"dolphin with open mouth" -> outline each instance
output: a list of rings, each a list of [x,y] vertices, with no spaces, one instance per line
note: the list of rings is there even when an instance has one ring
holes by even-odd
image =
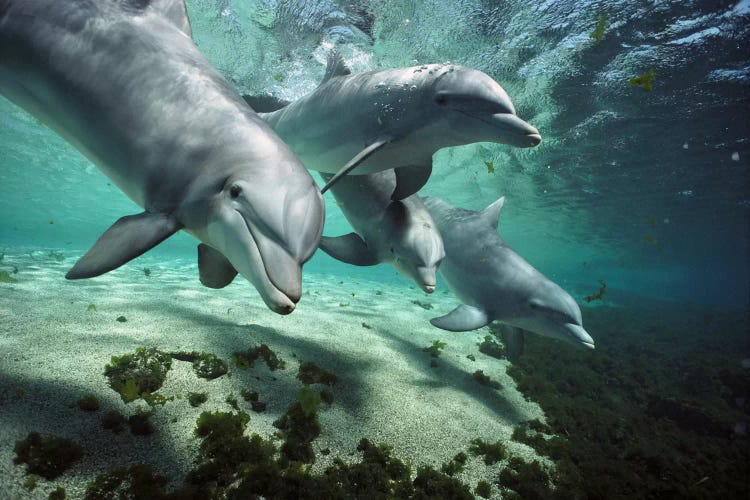
[[[542,141],[539,131],[517,116],[513,103],[503,88],[487,74],[472,68],[448,64],[436,64],[352,74],[336,50],[329,54],[324,80],[314,91],[291,103],[263,96],[244,96],[246,100],[291,148],[309,169],[334,174],[323,189],[323,193],[347,173],[366,174],[395,168],[397,180],[391,199],[399,200],[416,193],[428,180],[432,170],[432,156],[438,149],[480,142],[491,142],[523,147],[534,147]]]
[[[191,30],[184,0],[0,0],[0,93],[48,125],[78,149],[113,181],[124,193],[145,210],[140,214],[123,217],[110,227],[65,276],[71,280],[101,275],[135,258],[182,229],[200,239],[199,262],[201,281],[210,287],[226,286],[238,272],[254,285],[269,308],[282,315],[292,311],[301,295],[301,268],[317,248],[323,229],[324,205],[319,188],[294,154],[201,54],[191,39]]]

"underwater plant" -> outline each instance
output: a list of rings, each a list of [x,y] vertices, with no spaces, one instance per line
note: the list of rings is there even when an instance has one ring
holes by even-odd
[[[492,336],[487,335],[482,342],[478,345],[479,351],[491,357],[499,359],[504,359],[506,356],[505,350],[503,346],[494,340]]]
[[[336,384],[337,380],[337,376],[334,374],[318,366],[312,362],[304,361],[300,363],[297,378],[305,384],[313,384],[318,383],[332,386]]]
[[[494,174],[495,172],[494,166],[493,162],[484,161],[484,163],[487,169],[487,172],[490,174]]]
[[[144,267],[143,272],[146,277],[150,277],[151,275],[151,270],[149,268],[145,268]]]
[[[508,454],[506,449],[502,442],[498,441],[493,444],[488,443],[479,438],[476,438],[471,441],[471,445],[468,450],[475,456],[484,455],[484,463],[487,465],[492,465],[507,458]]]
[[[261,345],[243,352],[234,352],[233,357],[233,361],[236,366],[241,369],[247,369],[252,367],[254,362],[260,357],[262,357],[269,369],[273,371],[280,369],[284,369],[286,366],[286,362],[277,356],[275,352],[270,349],[267,344],[261,344]]]
[[[298,401],[292,404],[280,418],[273,422],[274,426],[281,430],[280,434],[284,441],[281,447],[282,466],[287,466],[289,462],[312,463],[315,459],[315,455],[311,445],[312,441],[319,436],[321,429],[316,413],[320,402],[320,396],[308,386],[303,386],[298,391],[297,395]]]
[[[522,499],[542,499],[555,497],[554,492],[549,485],[549,476],[537,460],[529,463],[518,457],[512,457],[509,461],[508,465],[501,471],[498,477],[498,483],[503,487],[513,491]]]
[[[652,68],[647,71],[638,77],[632,78],[628,80],[629,85],[633,87],[640,87],[646,92],[651,92],[652,88],[653,81],[655,80],[655,74]]]
[[[72,466],[77,461],[81,459],[84,453],[82,448],[70,439],[49,435],[43,436],[36,432],[32,432],[24,439],[16,442],[14,449],[16,456],[14,460],[14,464],[27,464],[26,474],[35,474],[49,480],[55,479]]]
[[[161,388],[167,373],[171,368],[172,359],[170,355],[153,348],[136,348],[135,353],[111,357],[111,364],[106,364],[104,374],[109,380],[110,387],[119,393],[123,402],[128,403],[140,397],[145,393],[152,393]]]
[[[100,424],[103,429],[110,430],[116,434],[118,434],[123,431],[128,421],[120,412],[115,410],[111,410],[103,415],[101,419]]]
[[[191,352],[181,351],[169,353],[173,359],[184,361],[191,362],[194,371],[198,377],[212,380],[225,375],[228,371],[228,364],[213,353],[193,351]]]
[[[604,13],[597,15],[597,22],[596,26],[594,30],[591,34],[591,38],[598,42],[601,41],[604,36],[606,26],[608,17],[608,13],[604,12]]]
[[[60,252],[52,250],[48,251],[48,256],[58,262],[61,262],[65,260],[65,256]],[[54,222],[49,222],[52,223]]]
[[[76,401],[76,406],[80,409],[87,412],[91,412],[98,411],[100,407],[98,400],[94,395],[88,395]]]
[[[491,387],[495,389],[501,389],[501,385],[498,381],[493,380],[482,371],[484,370],[478,370],[473,373],[473,377],[478,383],[482,385]]]
[[[33,491],[37,486],[38,482],[38,476],[34,474],[32,474],[27,476],[24,482],[24,488],[29,491]]]
[[[422,349],[424,352],[428,352],[432,357],[436,358],[440,356],[443,350],[448,344],[439,340],[435,340],[431,345],[426,347]]]
[[[51,491],[48,497],[48,500],[65,500],[67,496],[65,488],[58,486],[58,487]]]
[[[453,476],[463,470],[468,459],[468,457],[465,452],[460,452],[456,455],[455,455],[451,461],[443,464],[441,468],[441,471],[449,476]]]
[[[152,412],[144,412],[139,410],[128,418],[128,424],[133,435],[144,436],[150,435],[156,431],[156,429],[150,421],[150,417],[152,416]]]
[[[17,279],[10,275],[11,274],[7,271],[0,271],[0,283],[17,283],[18,281]]]
[[[144,499],[155,500],[166,498],[166,493],[164,489],[168,482],[168,478],[154,473],[150,466],[142,464],[137,464],[127,467],[115,467],[97,476],[95,480],[88,484],[85,495],[85,500],[132,499]]]
[[[95,304],[92,303],[87,306],[87,311],[96,311],[97,309],[95,305]]]
[[[480,480],[477,484],[474,491],[477,496],[484,498],[490,498],[491,494],[491,486],[489,482],[485,480]]]
[[[198,407],[204,403],[208,400],[208,394],[204,392],[203,393],[189,392],[188,397],[189,404],[193,407]]]
[[[606,283],[600,278],[598,281],[600,285],[599,291],[585,297],[584,296],[584,301],[587,303],[597,300],[601,300],[606,290]]]
[[[232,393],[231,393],[225,398],[225,402],[231,406],[234,409],[238,411],[240,410],[238,403],[237,397]]]
[[[127,318],[125,316],[121,315],[122,316],[118,316],[116,319],[117,322],[121,322],[122,323],[127,322]]]

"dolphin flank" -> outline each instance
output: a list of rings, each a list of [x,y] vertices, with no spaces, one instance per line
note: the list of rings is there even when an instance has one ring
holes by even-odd
[[[324,217],[323,199],[311,176],[278,136],[253,112],[225,79],[206,61],[192,41],[190,25],[183,0],[0,0],[0,93],[51,127],[101,169],[128,196],[146,211],[119,219],[69,271],[68,279],[91,278],[121,266],[183,228],[207,245],[201,253],[201,275],[209,284],[223,286],[238,272],[252,282],[270,308],[281,314],[292,312],[301,294],[301,265],[310,258],[319,243]]]

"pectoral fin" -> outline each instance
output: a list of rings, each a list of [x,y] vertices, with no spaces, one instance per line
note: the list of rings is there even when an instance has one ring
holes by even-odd
[[[207,287],[216,289],[223,288],[231,283],[238,273],[226,257],[220,252],[205,244],[202,243],[198,245],[198,257],[199,275],[201,283]]]
[[[370,156],[379,149],[387,144],[392,140],[388,137],[383,137],[370,144],[361,151],[333,176],[328,181],[325,186],[320,190],[323,194],[338,181],[342,177],[350,172],[356,167],[366,160]]]
[[[425,166],[412,166],[395,168],[397,184],[395,189],[391,196],[391,200],[401,200],[418,192],[428,181],[432,171],[432,164]]]
[[[507,357],[510,361],[515,362],[519,359],[523,352],[524,344],[524,330],[520,328],[504,325],[501,331],[501,335],[505,348]]]
[[[365,241],[355,233],[351,233],[346,235],[338,237],[321,237],[320,248],[329,255],[334,258],[343,262],[359,266],[371,266],[379,263],[377,256],[367,245]]]
[[[98,276],[114,269],[139,256],[157,245],[178,231],[181,227],[175,218],[168,214],[144,212],[140,214],[122,217],[105,232],[85,255],[79,259],[73,267],[66,275],[67,279],[80,279]]]
[[[434,326],[441,329],[451,331],[468,331],[477,329],[485,326],[492,321],[483,310],[469,305],[460,305],[448,314],[441,317],[431,319],[430,323]]]

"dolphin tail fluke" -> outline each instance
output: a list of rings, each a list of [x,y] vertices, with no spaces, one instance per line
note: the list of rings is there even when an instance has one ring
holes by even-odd
[[[66,275],[67,279],[80,279],[98,276],[114,269],[139,256],[157,245],[178,231],[181,227],[174,217],[168,214],[143,212],[137,215],[122,217],[105,232],[85,255],[79,259],[73,267]]]
[[[328,181],[325,186],[321,189],[321,193],[325,193],[329,189],[342,177],[352,171],[356,167],[363,162],[370,156],[379,149],[389,143],[392,140],[386,136],[377,140],[363,149],[333,176]]]
[[[394,169],[396,176],[397,183],[394,191],[391,196],[392,201],[401,200],[418,192],[428,181],[432,171],[432,164],[425,166],[419,166],[399,167]]]
[[[205,244],[202,243],[198,245],[198,255],[199,275],[201,283],[207,287],[217,289],[223,288],[231,283],[238,273],[225,256],[216,250]]]
[[[489,324],[492,320],[483,310],[469,305],[460,305],[448,314],[444,316],[431,319],[430,323],[434,326],[441,329],[456,332],[476,330]]]
[[[379,260],[376,254],[370,250],[366,243],[360,236],[355,233],[351,233],[346,235],[338,237],[321,237],[320,247],[323,251],[332,257],[343,262],[359,266],[370,266],[378,264]]]
[[[516,327],[511,327],[506,325],[501,330],[501,337],[504,344],[508,360],[514,362],[518,361],[523,352],[524,344],[524,330]]]

